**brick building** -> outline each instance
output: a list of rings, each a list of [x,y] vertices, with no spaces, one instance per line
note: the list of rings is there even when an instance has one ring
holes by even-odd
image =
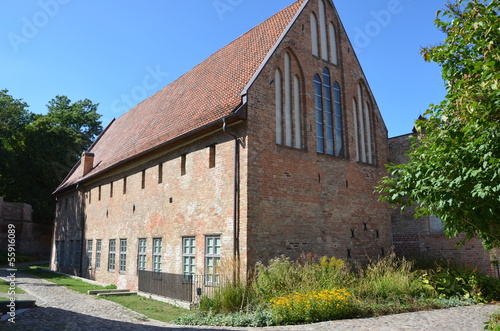
[[[464,239],[464,235],[454,238],[448,238],[444,235],[443,224],[441,220],[434,215],[427,216],[423,216],[417,219],[414,218],[414,208],[406,208],[402,214],[399,208],[391,210],[391,217],[394,251],[397,255],[404,256],[426,255],[438,257],[443,257],[449,260],[476,267],[480,270],[500,278],[500,273],[498,267],[491,264],[492,261],[497,261],[500,254],[500,250],[496,249],[489,251],[485,250],[480,239],[476,237],[457,248],[457,243]],[[410,138],[412,134],[389,138],[389,154],[390,163],[401,164],[408,162],[409,160],[406,154],[410,148],[411,142]]]
[[[236,259],[242,275],[258,261],[266,261],[282,254],[295,258],[306,252],[361,262],[389,253],[392,246],[392,239],[389,207],[379,202],[372,189],[385,173],[384,165],[388,160],[387,130],[358,60],[331,0],[299,0],[224,47],[175,81],[110,124],[77,164],[56,191],[57,205],[51,268],[132,289],[137,289],[137,270],[148,270],[187,275],[212,273],[219,259]]]

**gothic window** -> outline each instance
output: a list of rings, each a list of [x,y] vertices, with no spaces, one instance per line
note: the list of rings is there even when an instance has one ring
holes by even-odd
[[[330,62],[336,65],[338,64],[337,53],[336,36],[334,24],[330,22],[329,25],[329,32],[330,52]]]
[[[340,85],[336,82],[332,85],[329,69],[325,68],[322,76],[323,80],[316,74],[314,78],[314,91],[316,118],[316,130],[317,152],[343,157],[344,156],[343,145],[343,132]]]
[[[319,16],[320,38],[321,58],[326,61],[328,61],[327,35],[325,5],[323,0],[319,0]]]
[[[355,132],[356,154],[356,161],[372,164],[374,163],[372,142],[371,121],[370,117],[371,111],[368,101],[364,99],[364,92],[360,83],[358,86],[358,100],[353,102],[353,111],[355,123]]]
[[[315,56],[319,56],[319,51],[318,32],[318,26],[317,19],[315,13],[311,12],[310,16],[311,30],[312,53]]]
[[[283,74],[280,69],[276,69],[275,74],[275,94],[276,116],[276,144],[301,149],[303,136],[301,104],[301,99],[300,95],[301,91],[300,77],[292,73],[292,56],[287,52],[284,56],[284,67]]]

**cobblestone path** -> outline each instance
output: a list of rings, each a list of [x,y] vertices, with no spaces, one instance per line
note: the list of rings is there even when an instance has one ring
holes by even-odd
[[[0,321],[0,330],[46,331],[65,330],[71,331],[88,330],[143,330],[147,331],[168,330],[188,331],[201,330],[251,330],[286,331],[369,330],[395,331],[404,330],[447,330],[468,331],[483,330],[487,316],[500,307],[493,305],[484,305],[402,314],[372,318],[326,322],[309,325],[278,327],[253,328],[207,327],[186,327],[171,325],[157,321],[148,319],[144,316],[112,302],[85,295],[65,288],[41,279],[16,272],[16,284],[28,293],[24,295],[18,295],[19,299],[35,299],[39,307],[21,312],[17,312],[15,324],[5,320]],[[0,268],[0,277],[8,276],[7,270]]]

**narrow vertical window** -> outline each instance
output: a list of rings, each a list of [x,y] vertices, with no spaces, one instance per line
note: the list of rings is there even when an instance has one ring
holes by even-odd
[[[365,118],[365,128],[367,156],[367,162],[371,164],[373,163],[372,146],[371,134],[370,115],[370,109],[367,101],[365,104],[364,114]]]
[[[336,65],[338,64],[337,51],[336,34],[334,25],[330,21],[329,26],[329,35],[330,43],[329,41],[330,47],[330,62]]]
[[[108,262],[108,270],[109,272],[113,272],[115,271],[115,267],[116,249],[116,239],[113,239],[109,240]]]
[[[275,94],[276,116],[276,144],[283,145],[283,130],[282,132],[283,124],[283,110],[282,81],[282,76],[280,70],[276,68],[275,75]]]
[[[153,271],[156,272],[161,272],[161,268],[162,260],[161,262],[162,243],[162,239],[160,238],[156,238],[154,239],[153,240]]]
[[[90,205],[92,202],[92,190],[89,190],[88,196],[89,202]]]
[[[123,194],[126,194],[127,190],[127,177],[124,177],[123,180]]]
[[[289,54],[285,52],[285,74],[284,72],[285,78],[284,86],[285,96],[285,142],[286,146],[293,147],[293,139],[292,114],[291,77],[291,59]]]
[[[293,90],[294,98],[294,132],[294,147],[300,149],[302,148],[302,137],[301,133],[302,131],[301,116],[300,93],[300,82],[298,76],[294,76],[294,92]]]
[[[324,108],[324,112],[325,116],[324,123],[326,135],[325,134],[326,150],[326,154],[334,155],[334,143],[333,124],[332,101],[331,82],[329,69],[325,68],[323,72],[324,104],[323,103]]]
[[[119,268],[119,272],[121,273],[125,273],[126,271],[126,258],[127,244],[127,240],[125,239],[120,239],[120,249]]]
[[[138,270],[146,270],[146,259],[147,245],[147,241],[145,238],[141,238],[140,240],[139,238],[138,249]]]
[[[361,162],[366,162],[366,154],[365,133],[365,125],[363,107],[363,97],[361,87],[362,86],[358,85],[358,115],[359,113],[358,119],[359,125],[358,132],[359,130],[360,152],[360,158]]]
[[[215,168],[216,164],[216,145],[211,145],[209,148],[209,168]]]
[[[355,145],[356,151],[356,161],[360,161],[360,156],[359,141],[359,137],[357,109],[357,104],[355,99],[353,97],[353,108],[354,128]]]
[[[161,184],[163,181],[163,163],[159,163],[161,164],[158,164],[158,184]]]
[[[316,16],[312,11],[310,15],[311,31],[312,53],[315,56],[319,56],[318,32],[318,25]]]
[[[146,170],[143,170],[141,176],[141,189],[145,189],[146,183]]]
[[[101,200],[102,187],[100,184],[98,187],[98,201],[102,201]]]
[[[187,175],[186,174],[186,154],[185,154],[181,156],[181,176]]]
[[[96,242],[96,251],[95,262],[95,266],[96,270],[99,270],[101,265],[101,251],[102,243],[101,239],[97,239]]]
[[[182,266],[183,273],[183,277],[185,282],[192,282],[196,270],[195,265],[196,242],[194,237],[184,237],[183,240],[183,268]]]
[[[316,122],[316,138],[317,152],[324,153],[324,144],[323,121],[323,102],[322,89],[322,85],[320,77],[316,74],[314,77],[314,92],[315,100]]]
[[[321,52],[321,58],[326,61],[328,61],[327,33],[326,22],[326,18],[325,5],[323,0],[318,0],[319,4],[319,20],[320,32],[320,36],[321,44],[320,42]]]
[[[113,187],[114,189],[113,185],[114,187],[114,182],[111,182],[110,185],[110,198],[114,197],[113,196]]]
[[[205,244],[205,264],[206,284],[219,284],[219,276],[217,270],[220,261],[221,240],[220,236],[207,236]]]
[[[344,157],[343,142],[343,133],[342,114],[341,93],[339,84],[336,81],[333,86],[334,103],[335,125],[335,155],[342,157]]]
[[[92,258],[93,244],[93,240],[87,240],[87,263],[88,261],[87,267],[89,270],[92,269]]]

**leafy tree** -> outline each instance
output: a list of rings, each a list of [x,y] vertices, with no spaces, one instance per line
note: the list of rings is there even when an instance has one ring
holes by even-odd
[[[45,115],[29,113],[27,104],[9,95],[7,90],[1,90],[0,95],[0,156],[2,160],[0,167],[0,195],[11,201],[30,203],[34,209],[34,218],[37,222],[51,224],[53,217],[55,202],[51,195],[78,159],[83,151],[88,149],[93,141],[103,128],[99,119],[101,115],[97,114],[97,105],[87,99],[73,103],[66,96],[58,96],[47,103],[48,111]]]
[[[422,53],[426,60],[438,63],[442,68],[442,74],[447,86],[446,99],[438,105],[431,105],[424,118],[416,121],[417,135],[413,136],[407,164],[389,166],[390,176],[385,177],[377,189],[382,195],[381,199],[404,207],[417,203],[416,215],[434,214],[441,218],[447,235],[453,237],[462,232],[466,234],[466,240],[479,235],[486,248],[500,247],[500,57],[500,37],[499,0],[458,0],[447,4],[445,10],[438,12],[435,23],[446,35],[444,42],[438,46],[423,48]]]

